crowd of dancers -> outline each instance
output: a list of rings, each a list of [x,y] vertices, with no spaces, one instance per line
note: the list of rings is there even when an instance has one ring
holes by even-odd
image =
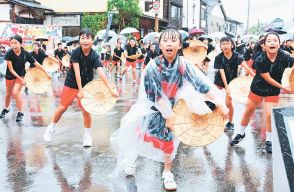
[[[162,176],[165,189],[174,191],[177,187],[172,171],[172,162],[177,152],[179,141],[173,134],[175,115],[172,109],[178,99],[178,94],[188,92],[202,95],[208,100],[212,102],[220,109],[222,116],[228,120],[223,131],[234,131],[234,110],[229,83],[234,79],[238,77],[240,68],[245,68],[246,74],[253,77],[246,105],[234,139],[229,143],[232,147],[245,138],[245,131],[256,108],[263,102],[264,104],[263,110],[266,115],[266,139],[265,144],[267,153],[272,153],[271,127],[271,109],[278,104],[280,91],[282,90],[287,93],[294,93],[289,87],[284,87],[281,83],[284,70],[293,66],[294,58],[290,55],[294,49],[287,42],[281,48],[280,36],[273,31],[261,36],[258,41],[251,40],[247,43],[242,43],[239,37],[235,43],[231,37],[222,37],[215,46],[211,45],[211,39],[205,35],[199,38],[204,44],[193,44],[189,42],[189,38],[183,39],[178,31],[171,27],[162,32],[159,37],[154,37],[154,41],[145,42],[130,38],[126,44],[119,38],[112,51],[111,45],[100,42],[94,47],[94,37],[90,29],[82,29],[79,35],[79,45],[72,50],[62,46],[59,42],[53,56],[47,55],[42,44],[35,42],[31,54],[22,48],[22,38],[17,35],[10,37],[10,49],[6,52],[2,46],[1,50],[7,65],[5,76],[6,88],[4,106],[0,116],[1,120],[11,111],[10,106],[11,97],[15,99],[17,112],[16,121],[21,122],[24,117],[21,94],[21,90],[26,84],[24,77],[26,72],[25,63],[30,62],[30,68],[37,67],[46,73],[49,80],[51,77],[41,65],[46,57],[55,57],[60,65],[59,70],[66,73],[66,76],[60,102],[52,117],[51,121],[44,134],[44,140],[48,143],[52,142],[56,127],[63,114],[76,97],[84,119],[84,128],[83,147],[92,147],[91,129],[92,125],[91,114],[84,109],[80,101],[84,97],[83,87],[94,79],[94,69],[113,97],[120,97],[117,91],[111,87],[112,75],[116,74],[116,79],[121,80],[131,67],[132,84],[139,87],[139,94],[136,102],[121,120],[120,127],[112,134],[110,139],[117,158],[117,166],[110,176],[115,178],[122,170],[128,175],[133,175],[136,169],[136,160],[139,155],[164,163],[164,169]],[[182,55],[182,49],[189,47],[196,50],[200,46],[206,48],[208,54],[213,51],[217,51],[216,58],[207,57],[197,66],[191,65]],[[207,104],[199,98],[188,99],[191,106],[203,107]],[[216,71],[213,82],[206,75],[211,64],[213,64]],[[63,67],[62,59],[66,54],[70,55],[70,68]],[[137,80],[138,69],[142,70],[140,81]],[[225,98],[219,97],[221,90],[226,92]],[[115,68],[116,73],[112,73]],[[210,63],[213,59],[214,63]]]

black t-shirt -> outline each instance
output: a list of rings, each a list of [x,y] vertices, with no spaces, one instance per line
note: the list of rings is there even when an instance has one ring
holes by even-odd
[[[111,61],[111,51],[107,51],[105,54],[105,60],[109,61],[110,59]]]
[[[244,56],[245,61],[249,61],[252,57],[253,55],[253,51],[250,47],[248,48],[247,48],[243,56]]]
[[[265,53],[262,53],[256,60],[254,64],[256,69],[256,74],[252,82],[251,87],[251,91],[255,94],[261,96],[274,96],[279,95],[280,91],[280,89],[270,84],[265,80],[262,78],[261,74],[264,73],[269,73],[271,77],[275,80],[280,83],[285,69],[289,66],[289,68],[293,66],[294,58],[293,58],[289,55],[285,53],[280,49],[277,56],[276,60],[273,62],[270,61]]]
[[[135,46],[136,47],[132,47],[128,46],[127,50],[126,48],[127,54],[128,56],[135,55],[137,54],[138,50],[139,49]],[[126,58],[127,61],[132,62],[136,61],[136,59],[134,59]]]
[[[237,77],[238,70],[238,66],[244,61],[244,59],[242,55],[234,51],[230,59],[228,59],[223,55],[225,54],[221,53],[215,57],[214,68],[217,69],[224,69],[225,74],[227,82],[228,85],[233,79]],[[221,77],[220,71],[218,70],[215,76],[214,83],[219,86],[224,87],[224,84]]]
[[[38,63],[42,65],[42,64],[44,60],[47,56],[43,50],[39,49],[38,52],[38,54],[37,54],[33,51],[32,50],[31,54]],[[34,64],[30,64],[30,68],[36,67],[35,66]]]
[[[19,56],[16,55],[12,49],[8,50],[8,51],[6,54],[4,59],[12,62],[12,65],[14,70],[18,75],[22,77],[25,76],[26,71],[25,70],[25,63],[28,62],[31,64],[35,64],[35,60],[30,53],[21,48],[21,52]],[[17,78],[15,76],[11,74],[11,73],[7,66],[6,73],[5,79],[12,80]]]
[[[93,80],[93,69],[97,69],[98,67],[102,67],[102,66],[101,62],[97,53],[92,49],[91,50],[88,56],[85,56],[81,48],[78,48],[73,51],[70,59],[71,63],[79,63],[79,65],[81,80],[82,87],[83,87],[89,82]],[[78,89],[77,83],[76,81],[75,72],[73,67],[72,66],[69,70],[65,80],[65,86],[67,86],[71,88]]]
[[[147,52],[147,50],[146,49],[142,47],[143,48],[140,48],[142,55],[139,57],[137,58],[140,60],[144,58],[144,56]]]
[[[154,52],[150,50],[147,52],[147,55],[145,59],[144,64],[147,65],[151,59],[153,59],[157,56],[159,55],[157,54],[155,50]]]
[[[252,60],[255,61],[259,55],[263,53],[263,50],[260,44],[261,43],[256,43],[255,47],[254,47],[252,56]]]
[[[66,54],[64,50],[62,49],[60,52],[57,48],[54,52],[55,58],[57,55],[59,59],[62,60],[63,56],[67,55]]]
[[[114,50],[114,54],[119,57],[121,57],[123,52],[125,51],[121,48],[119,49],[115,48]],[[117,61],[120,59],[114,56],[113,57],[113,61]]]

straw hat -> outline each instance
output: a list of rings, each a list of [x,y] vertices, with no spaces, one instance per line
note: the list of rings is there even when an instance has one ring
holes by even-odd
[[[232,99],[237,102],[242,104],[246,104],[247,100],[250,90],[251,83],[253,79],[251,76],[245,76],[241,77],[238,77],[231,81],[229,84],[230,91]]]
[[[190,46],[184,49],[183,48],[183,52],[184,58],[191,64],[195,64],[193,65],[200,64],[206,57],[207,53],[207,49],[204,47],[202,46],[206,46],[202,41],[198,40],[189,40],[191,41],[187,41],[191,44],[198,45],[198,47],[194,49],[193,50]]]
[[[214,50],[210,52],[207,56],[208,59],[210,60],[214,60],[215,58],[218,54],[216,50]]]
[[[52,57],[48,56],[50,57],[46,57],[43,62],[43,65],[46,71],[49,72],[54,72],[59,70],[59,62],[56,58]]]
[[[36,67],[29,69],[26,73],[25,77],[25,81],[28,88],[31,92],[38,94],[42,94],[46,92],[48,92],[51,87],[51,81],[47,76],[47,74],[40,69]]]
[[[291,90],[293,90],[294,92],[294,69],[292,69],[292,71],[290,75],[289,82],[290,82],[290,86]]]
[[[285,87],[290,87],[290,76],[293,69],[294,68],[286,68],[283,73],[282,80],[281,79],[281,84]]]
[[[62,65],[66,67],[69,67],[70,65],[70,57],[72,57],[68,54],[66,54],[62,59]]]
[[[91,114],[95,115],[99,115],[107,112],[112,109],[117,100],[117,98],[113,97],[106,86],[104,84],[101,80],[93,80],[83,87],[84,95],[85,96],[81,99],[81,103],[84,109]],[[114,84],[111,84],[111,85],[113,89],[115,88]]]
[[[194,114],[190,112],[185,101],[181,99],[176,104],[173,109],[176,115],[174,126],[174,130],[173,132],[178,139],[182,142],[188,145],[198,147],[207,145],[215,141],[224,131],[225,122],[224,118],[220,114],[218,108],[209,113],[204,115],[200,115]]]

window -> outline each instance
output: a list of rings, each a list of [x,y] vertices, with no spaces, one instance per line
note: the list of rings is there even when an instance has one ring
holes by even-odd
[[[175,5],[171,5],[171,17],[174,18],[180,19],[181,17],[181,7],[179,7]]]
[[[205,5],[201,5],[201,9],[200,12],[201,10],[200,16],[202,20],[205,20],[207,12],[206,6]]]

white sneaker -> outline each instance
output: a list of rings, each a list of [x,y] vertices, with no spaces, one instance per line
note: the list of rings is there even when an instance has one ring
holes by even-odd
[[[48,126],[45,133],[43,137],[44,141],[48,142],[49,144],[51,142],[53,134],[55,133],[55,129],[51,123],[49,126],[48,124]]]
[[[127,164],[124,170],[126,175],[130,176],[134,175],[134,174],[136,170],[136,165],[134,161],[133,163],[131,163]]]
[[[164,179],[163,183],[164,181],[164,188],[169,191],[172,191],[177,189],[177,186],[175,181],[174,180],[174,175],[169,171],[163,171],[162,176],[163,180]]]
[[[92,145],[92,139],[90,134],[84,134],[83,143],[83,147],[91,147]]]

